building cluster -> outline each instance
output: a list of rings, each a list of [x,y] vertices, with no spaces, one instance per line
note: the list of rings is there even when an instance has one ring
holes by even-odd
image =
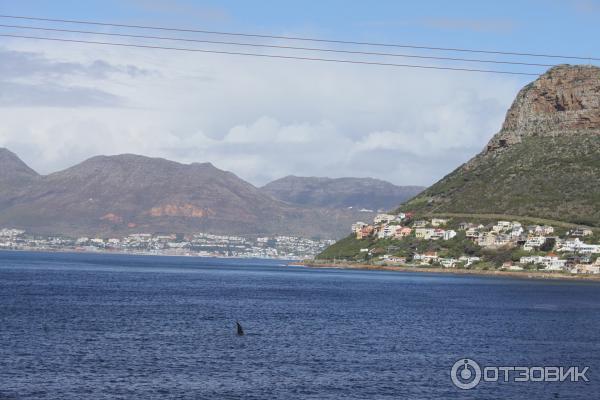
[[[371,224],[360,222],[353,224],[352,231],[357,239],[390,239],[401,240],[407,238],[412,238],[425,241],[448,240],[455,238],[459,233],[464,233],[464,238],[483,249],[508,250],[521,249],[532,254],[520,258],[517,262],[506,262],[501,267],[510,270],[522,270],[526,268],[577,273],[596,274],[600,273],[600,243],[590,243],[589,237],[594,237],[594,231],[587,227],[578,227],[567,230],[558,236],[554,227],[547,225],[524,225],[517,221],[497,221],[488,225],[465,222],[456,224],[445,218],[415,219],[411,213],[400,213],[396,214],[378,214]],[[409,258],[410,263],[418,265],[438,265],[449,268],[458,267],[468,267],[484,260],[480,257],[465,254],[457,258],[443,258],[435,250],[421,253],[414,251]],[[407,264],[407,258],[386,254],[378,256],[378,262],[389,264]],[[364,248],[360,252],[372,254],[373,249]]]
[[[291,236],[255,237],[247,237],[199,233],[186,235],[172,234],[157,234],[141,233],[131,234],[124,237],[84,237],[72,238],[60,236],[43,236],[29,234],[23,230],[11,229],[0,229],[0,249],[11,250],[101,252],[113,252],[139,254],[220,257],[259,258],[270,258],[296,260],[312,258],[336,241],[330,240],[320,240]]]
[[[400,213],[396,215],[390,214],[377,214],[372,224],[368,224],[363,222],[357,222],[352,225],[352,231],[358,240],[373,237],[380,239],[384,239],[388,238],[395,239],[401,239],[413,235],[417,238],[427,240],[448,240],[456,236],[457,232],[451,229],[444,229],[449,220],[441,218],[434,218],[430,221],[422,220],[412,220],[412,213]]]

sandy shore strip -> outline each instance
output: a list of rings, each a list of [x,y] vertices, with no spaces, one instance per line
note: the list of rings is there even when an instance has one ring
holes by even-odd
[[[508,278],[533,279],[572,280],[600,281],[600,274],[572,274],[555,272],[531,271],[484,270],[455,268],[425,267],[401,266],[392,266],[354,263],[333,263],[313,261],[305,261],[307,262],[291,263],[290,265],[302,266],[314,268],[352,269],[361,270],[387,271],[402,272],[452,274],[455,275],[469,275]]]

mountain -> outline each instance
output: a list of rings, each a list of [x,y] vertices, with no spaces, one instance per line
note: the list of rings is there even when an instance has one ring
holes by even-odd
[[[371,178],[339,178],[335,179],[327,178],[286,176],[266,185],[260,189],[275,198],[291,204],[338,209],[352,207],[358,209],[369,209],[374,210],[383,209],[388,210],[396,207],[401,203],[413,197],[425,188],[417,186],[397,186],[385,181]]]
[[[552,68],[521,90],[508,111],[502,128],[489,142],[481,153],[402,206],[402,210],[409,210],[427,213],[488,213],[538,217],[596,226],[600,226],[600,68],[593,66],[579,66],[561,65]]]
[[[32,169],[25,164],[17,155],[5,148],[0,148],[0,184],[9,183],[15,184],[28,182],[39,177],[39,175]]]
[[[101,234],[106,236],[134,232],[207,232],[227,234],[290,234],[302,236],[334,238],[343,235],[351,222],[359,217],[358,212],[301,207],[290,205],[275,199],[229,172],[223,171],[207,163],[186,165],[163,159],[132,155],[102,156],[94,157],[68,169],[42,177],[36,174],[11,153],[3,150],[3,165],[12,166],[2,172],[9,184],[3,184],[4,191],[10,189],[10,200],[0,204],[0,225],[22,228],[39,233],[59,233],[75,235]]]
[[[38,174],[24,163],[18,156],[6,149],[0,147],[0,207],[5,207],[28,185],[39,178]]]

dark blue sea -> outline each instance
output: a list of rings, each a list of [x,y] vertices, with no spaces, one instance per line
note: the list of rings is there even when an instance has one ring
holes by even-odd
[[[270,261],[109,255],[0,252],[0,399],[506,399],[592,399],[600,397],[600,284],[588,282],[545,281],[425,274],[338,270],[314,270]],[[455,361],[467,357],[487,366],[589,366],[588,382],[481,382],[475,389],[463,390],[453,386],[449,373]],[[236,336],[235,320],[242,323],[247,335]]]

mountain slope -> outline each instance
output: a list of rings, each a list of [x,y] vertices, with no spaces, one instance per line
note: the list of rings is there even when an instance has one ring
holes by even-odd
[[[38,174],[24,163],[18,156],[6,149],[0,147],[0,210],[4,207],[8,206],[14,197],[18,195],[24,188],[39,178]]]
[[[359,209],[363,208],[375,210],[382,209],[391,209],[422,191],[424,187],[414,186],[397,186],[381,180],[370,178],[339,178],[335,179],[327,178],[288,176],[271,182],[260,189],[278,199],[292,204],[331,208],[344,208],[351,207]]]
[[[401,209],[429,213],[488,213],[517,215],[546,218],[596,226],[600,226],[600,68],[589,66],[575,66],[561,65],[551,69],[520,91],[508,112],[501,130],[490,141],[482,152],[404,205]]]
[[[289,205],[274,199],[231,173],[220,170],[209,164],[195,164],[186,165],[158,158],[151,158],[133,155],[95,157],[68,169],[38,179],[32,183],[0,211],[0,225],[20,227],[39,233],[94,234],[108,235],[129,232],[207,232],[231,234],[292,234],[309,236],[338,237],[356,216],[353,212],[303,208]]]

